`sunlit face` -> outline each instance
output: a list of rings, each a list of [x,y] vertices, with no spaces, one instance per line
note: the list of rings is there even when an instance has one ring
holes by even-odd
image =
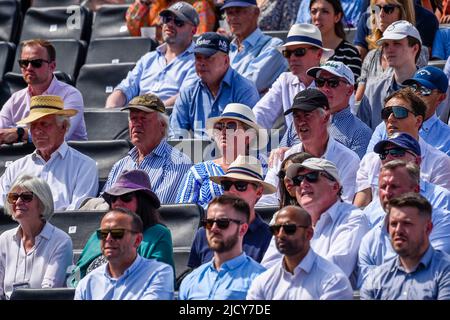
[[[241,198],[249,204],[250,208],[254,208],[254,207],[256,203],[262,195],[263,191],[263,187],[262,185],[257,183],[253,184],[254,183],[249,183],[246,190],[244,191],[240,191],[236,189],[235,185],[232,185],[229,191],[225,191],[224,194],[231,194]],[[233,179],[231,178],[227,180],[236,181],[237,181],[237,179]]]
[[[202,81],[207,84],[213,84],[221,80],[229,66],[229,59],[227,54],[220,52],[218,52],[210,56],[202,55],[204,54],[195,53],[195,67],[197,74]]]
[[[383,40],[382,45],[383,55],[385,58],[389,67],[396,68],[400,68],[405,65],[405,63],[411,64],[414,63],[415,65],[415,58],[417,53],[419,49],[419,45],[409,46],[407,38],[399,40]]]
[[[254,30],[259,14],[258,9],[249,5],[248,7],[233,7],[225,8],[225,12],[226,20],[230,28],[230,31],[239,38],[252,33]]]
[[[30,125],[30,132],[31,130],[33,144],[35,145],[37,150],[41,153],[47,154],[51,154],[55,150],[63,143],[66,130],[66,124],[58,124],[55,115],[48,115],[33,121]]]
[[[114,201],[111,201],[111,209],[121,208],[125,208],[128,209],[133,212],[137,212],[138,206],[138,202],[137,198],[136,193],[132,192],[131,193],[124,195],[126,196],[130,195],[131,196],[130,201],[125,201],[123,196],[112,197]]]
[[[332,5],[328,1],[324,0],[316,0],[311,6],[310,11],[312,23],[321,31],[322,35],[327,34],[334,32],[335,24],[339,22],[341,18],[342,14],[336,14]]]
[[[381,170],[379,177],[379,194],[380,202],[385,210],[389,200],[408,192],[419,192],[419,188],[418,184],[413,182],[407,172],[406,168],[399,167],[392,170]]]
[[[191,40],[196,31],[196,27],[189,23],[185,22],[182,27],[177,26],[174,22],[174,14],[168,14],[170,22],[162,24],[162,34],[164,42],[171,44],[182,44],[187,42]]]
[[[283,180],[286,190],[289,194],[291,197],[295,198],[296,186],[295,187],[292,181],[289,177],[285,176]],[[293,162],[289,160],[290,161],[286,161],[284,168],[283,167],[284,172],[287,172],[287,169]]]
[[[43,61],[41,67],[33,67],[30,62],[27,67],[21,68],[22,75],[26,83],[30,85],[36,85],[49,83],[51,80],[56,67],[55,61],[49,61],[48,51],[43,47],[39,46],[27,46],[23,47],[20,58],[22,60],[33,60],[40,59]]]
[[[375,0],[375,6],[372,7],[372,11],[375,16],[375,20],[378,28],[381,32],[384,32],[390,24],[401,19],[401,12],[400,8],[396,7],[391,12],[391,9],[380,9],[388,5],[396,4],[392,1],[380,0]]]
[[[409,150],[405,150],[405,154],[402,156],[394,156],[389,153],[388,152],[385,159],[381,161],[383,165],[388,162],[395,160],[401,160],[407,162],[411,162],[415,163],[419,165],[420,163],[420,157],[416,155]],[[390,151],[389,150],[398,148],[398,146],[390,143],[386,145],[386,147],[382,150],[386,151]]]
[[[307,70],[313,67],[319,66],[322,55],[322,49],[312,46],[306,44],[294,45],[287,46],[284,50],[290,51],[294,51],[299,48],[307,48],[305,55],[299,57],[292,53],[289,58],[286,58],[288,62],[289,68],[292,73],[297,76],[306,75]]]
[[[12,210],[13,218],[20,223],[24,221],[35,221],[36,219],[40,219],[41,211],[41,204],[39,200],[35,194],[30,202],[24,201],[20,196],[12,205]],[[32,193],[29,190],[23,187],[16,187],[9,192],[12,193],[21,194],[23,193],[28,194]]]
[[[316,109],[312,111],[295,110],[293,113],[294,126],[298,136],[303,143],[307,143],[317,138],[318,134],[322,134],[326,130],[329,119],[329,115],[327,111]]]
[[[151,146],[158,145],[164,135],[165,126],[166,126],[165,122],[161,119],[159,117],[156,111],[154,112],[147,112],[136,109],[130,109],[129,118],[129,131],[132,144],[136,146],[145,146],[149,145]]]
[[[213,132],[213,136],[216,143],[218,147],[223,155],[229,153],[227,157],[234,157],[235,152],[237,154],[245,155],[248,149],[249,145],[256,137],[255,131],[251,129],[246,130],[245,126],[241,121],[233,119],[223,119],[214,124]]]
[[[402,119],[397,119],[393,113],[384,121],[388,135],[398,132],[404,132],[409,134],[413,136],[417,136],[418,131],[423,121],[423,117],[420,115],[415,115],[411,106],[409,102],[397,97],[395,97],[386,102],[384,108],[396,106],[400,106],[404,107],[409,110],[407,117]]]
[[[331,113],[341,110],[343,106],[348,106],[350,98],[354,90],[353,86],[346,81],[345,78],[338,77],[334,75],[327,71],[322,70],[319,74],[317,78],[325,80],[334,79],[339,80],[338,86],[334,88],[330,86],[328,82],[325,82],[323,86],[317,88],[326,95],[328,100]]]

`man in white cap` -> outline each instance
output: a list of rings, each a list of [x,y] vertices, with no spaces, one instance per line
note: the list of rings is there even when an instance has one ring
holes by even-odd
[[[366,152],[372,133],[371,129],[351,112],[349,103],[354,91],[354,75],[351,69],[341,62],[329,60],[322,66],[309,69],[306,73],[313,77],[316,85],[321,92],[325,94],[328,100],[331,114],[331,121],[329,131],[332,137],[356,153],[361,159]],[[300,142],[293,126],[291,124],[281,143],[282,146],[286,145],[289,147]]]
[[[29,115],[18,122],[18,124],[26,124],[31,134],[33,143],[36,149],[33,153],[17,160],[7,167],[4,173],[0,178],[0,207],[4,202],[4,198],[19,175],[26,174],[42,178],[48,183],[52,190],[55,210],[76,210],[84,198],[96,196],[98,191],[98,171],[94,160],[68,146],[64,139],[66,133],[70,125],[69,117],[74,116],[78,111],[74,109],[64,109],[64,103],[60,96],[46,96],[42,95],[31,97]]]
[[[278,76],[287,69],[287,62],[276,48],[284,43],[280,38],[273,38],[263,33],[258,26],[258,20],[260,13],[256,0],[226,0],[221,8],[224,12],[227,23],[234,38],[231,43],[230,48],[230,61],[231,65],[235,70],[255,84],[260,94],[266,93]]]
[[[286,43],[277,48],[282,52],[283,56],[287,59],[290,71],[282,73],[273,84],[271,88],[268,92],[256,105],[253,110],[255,114],[258,124],[267,129],[271,129],[278,117],[282,116],[284,112],[291,108],[292,103],[296,94],[301,91],[313,85],[313,77],[307,75],[307,70],[313,67],[318,67],[322,58],[325,60],[333,55],[334,50],[322,48],[322,37],[320,31],[316,26],[309,24],[294,24],[289,31]],[[292,116],[290,115],[285,118],[286,125],[292,124]]]
[[[340,198],[342,187],[337,169],[335,164],[325,159],[315,158],[309,158],[302,163],[291,164],[288,168],[286,174],[293,182],[296,187],[296,197],[299,205],[307,211],[311,216],[314,235],[311,240],[311,246],[317,254],[337,265],[350,278],[356,267],[359,246],[362,238],[369,230],[368,222],[362,211],[348,203],[343,202]],[[271,267],[283,257],[277,250],[274,241],[272,241],[261,264],[267,268]],[[351,278],[352,283],[356,285],[356,278]]]
[[[225,175],[221,176],[211,176],[210,180],[222,186],[225,195],[234,195],[239,197],[246,201],[250,208],[249,227],[243,239],[243,249],[246,254],[258,262],[260,262],[270,242],[271,237],[271,233],[267,224],[259,217],[255,211],[255,205],[263,194],[270,194],[275,192],[276,188],[272,185],[263,181],[261,163],[255,158],[251,156],[238,156],[236,160],[231,164]],[[213,256],[213,252],[208,246],[205,227],[197,230],[191,250],[188,263],[188,267],[195,268],[204,263],[211,260]]]
[[[419,32],[410,22],[404,20],[400,20],[391,24],[384,32],[382,38],[377,41],[377,45],[381,46],[388,65],[393,70],[383,74],[379,77],[368,81],[363,99],[361,101],[357,114],[360,119],[365,122],[373,131],[378,124],[382,122],[381,115],[381,110],[384,104],[384,98],[403,87],[402,84],[405,80],[412,78],[416,70],[416,63],[419,57],[421,51],[422,41]]]

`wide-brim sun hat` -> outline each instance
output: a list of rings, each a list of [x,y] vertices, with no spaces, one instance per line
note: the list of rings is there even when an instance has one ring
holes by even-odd
[[[253,149],[261,149],[267,147],[268,140],[267,131],[259,126],[256,122],[256,118],[252,110],[249,106],[243,104],[237,103],[229,103],[225,108],[220,116],[207,119],[206,124],[206,130],[209,136],[213,137],[214,124],[222,120],[226,119],[230,119],[237,120],[247,125],[256,130],[256,135],[255,139],[251,142],[250,147]]]
[[[28,116],[24,118],[17,122],[17,124],[27,124],[46,116],[51,115],[57,115],[71,117],[78,113],[78,111],[74,109],[64,109],[64,102],[61,97],[57,96],[49,95],[41,95],[39,96],[33,96],[30,101],[30,112]]]

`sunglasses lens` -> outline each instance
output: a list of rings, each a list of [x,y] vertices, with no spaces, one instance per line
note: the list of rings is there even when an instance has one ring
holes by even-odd
[[[19,194],[15,193],[9,193],[7,196],[7,200],[10,204],[14,204],[20,197],[22,200],[22,201],[28,203],[32,201],[34,196],[33,193],[29,192],[31,193],[23,193]]]
[[[18,62],[20,67],[25,68],[30,64],[35,68],[40,68],[42,65],[44,61],[45,60],[40,59],[37,59],[33,60],[19,60]]]
[[[224,180],[225,181],[221,181],[221,185],[224,190],[224,191],[228,191],[230,190],[232,185],[233,185],[232,181],[228,181]]]
[[[18,194],[14,193],[9,193],[7,196],[7,201],[11,204],[15,203],[18,199],[19,198]]]
[[[248,183],[247,182],[237,181],[238,182],[234,182],[235,187],[237,191],[242,192],[247,190]]]
[[[305,177],[308,182],[313,183],[317,182],[319,177],[319,172],[311,172],[307,174],[306,173]]]
[[[202,220],[202,226],[209,230],[211,230],[215,222],[219,229],[226,229],[229,227],[230,221],[231,220],[225,219],[221,219],[217,220],[211,219],[204,219],[206,220]]]
[[[233,130],[233,131],[237,130],[237,123],[235,122],[229,122],[227,123],[226,124],[226,129],[229,130]]]
[[[301,57],[305,55],[306,53],[306,48],[297,48],[299,49],[295,49],[293,52],[293,54],[297,57]]]
[[[298,176],[294,177],[293,176],[292,181],[295,186],[300,186],[300,185],[304,178],[304,176],[300,175]]]
[[[286,176],[286,172],[281,170],[280,170],[278,174],[279,179],[284,179]]]
[[[230,223],[230,221],[228,220],[217,220],[215,221],[219,229],[227,229],[229,227]]]
[[[281,227],[281,225],[271,225],[270,228],[271,232],[273,235],[277,235],[278,234]]]
[[[402,107],[394,107],[392,108],[395,118],[399,119],[403,119],[407,117],[408,115],[408,110],[406,108]]]
[[[288,235],[291,235],[295,233],[297,228],[297,226],[293,224],[285,224],[287,225],[283,225],[284,232]]]
[[[97,235],[98,239],[102,240],[106,240],[109,234],[111,234],[111,237],[116,240],[122,239],[123,238],[125,233],[125,229],[106,229],[104,230],[101,229],[97,230]]]
[[[335,79],[330,79],[328,80],[328,84],[331,88],[335,88],[339,86],[339,80]]]
[[[31,193],[22,193],[20,196],[23,201],[26,202],[31,202],[33,199],[33,194]]]
[[[122,239],[124,237],[125,231],[125,230],[118,229],[114,229],[110,231],[111,235],[113,239]]]
[[[285,58],[290,58],[291,54],[291,52],[287,50],[283,50],[282,53]]]
[[[323,87],[325,84],[325,80],[320,78],[316,78],[318,79],[315,79],[315,82],[318,87]]]

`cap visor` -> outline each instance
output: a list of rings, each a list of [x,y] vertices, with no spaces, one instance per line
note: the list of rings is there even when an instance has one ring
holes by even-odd
[[[158,111],[154,109],[153,108],[140,105],[129,105],[120,109],[122,111],[133,109],[139,110],[150,113],[151,112]]]
[[[434,84],[427,80],[423,79],[419,79],[411,78],[413,79],[408,79],[403,82],[402,84],[407,85],[417,84],[418,83],[423,86],[429,89],[437,89],[437,88]]]
[[[208,48],[194,48],[194,53],[197,53],[203,55],[207,57],[209,57],[213,55],[219,51],[214,49]]]
[[[389,36],[383,37],[376,42],[377,45],[380,46],[384,40],[401,40],[407,37],[406,35],[400,34],[390,34]]]
[[[221,10],[223,10],[230,7],[243,7],[256,6],[247,2],[235,1],[232,2],[228,3],[223,5],[220,9]]]

